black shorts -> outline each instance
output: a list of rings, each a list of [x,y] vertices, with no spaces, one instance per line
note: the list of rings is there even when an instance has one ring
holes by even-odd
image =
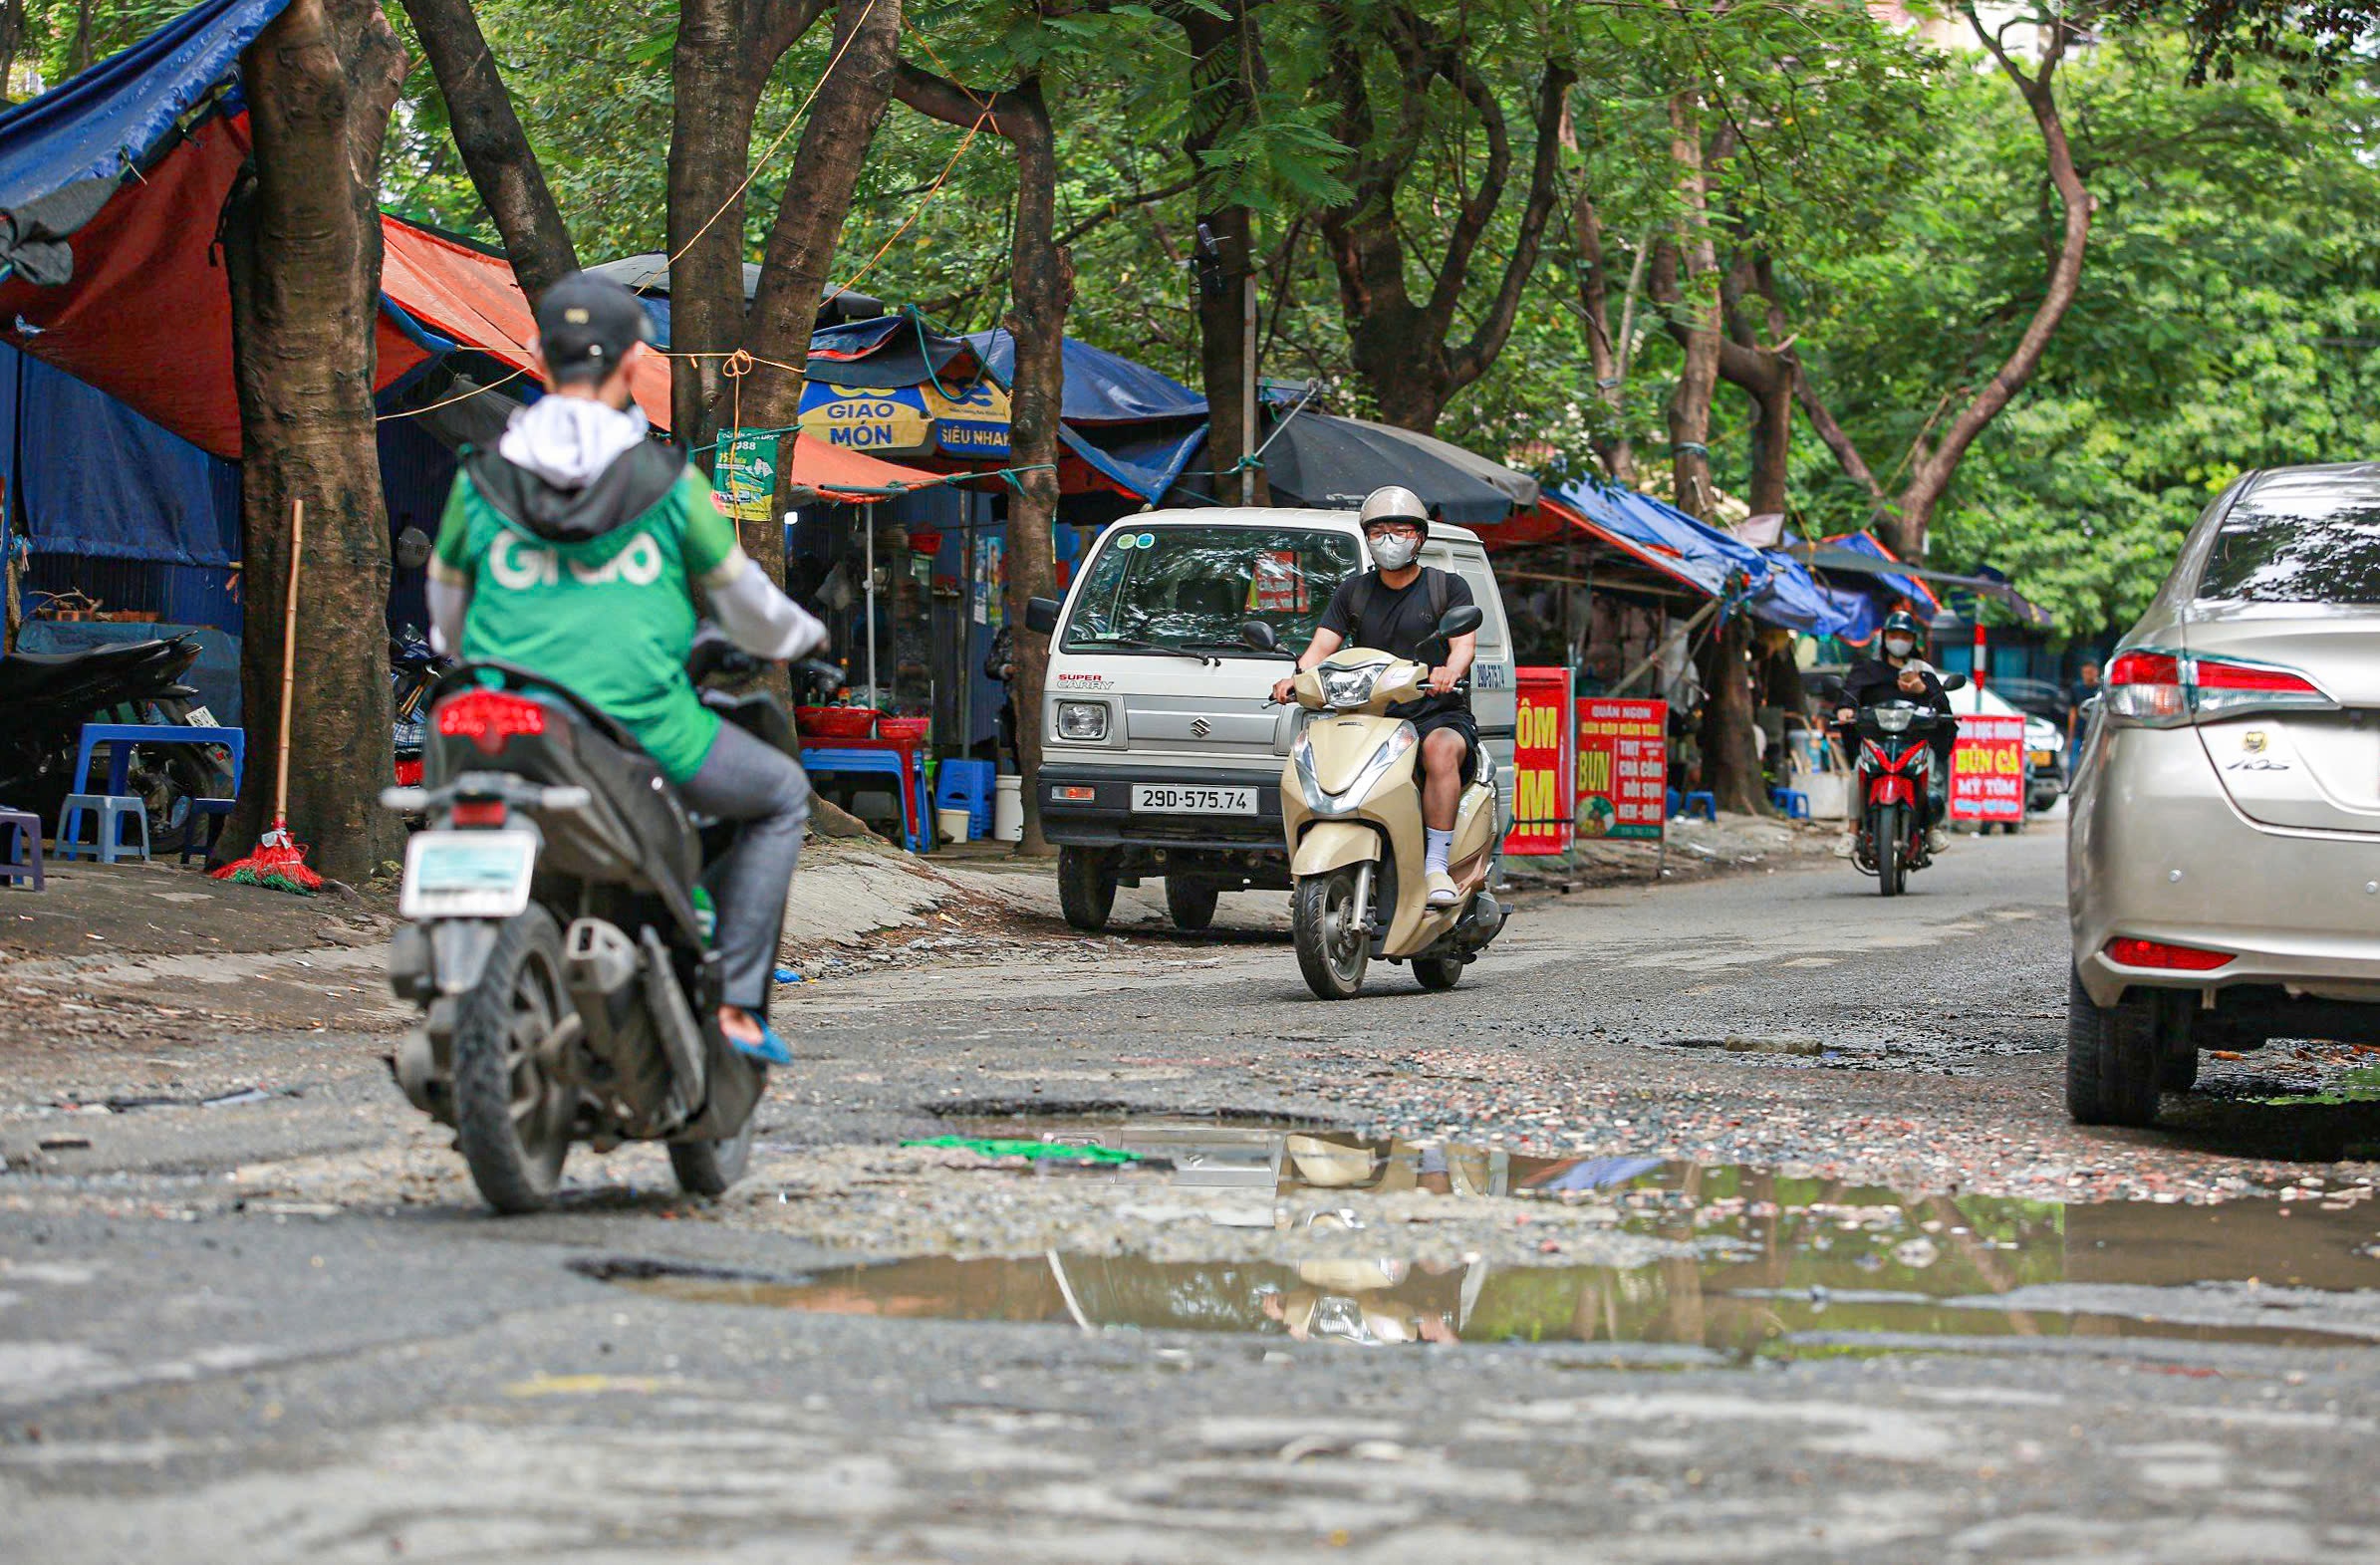
[[[1466,785],[1474,780],[1480,747],[1480,740],[1473,713],[1466,708],[1455,708],[1429,713],[1411,719],[1420,738],[1425,740],[1433,733],[1442,729],[1453,729],[1460,734],[1466,744],[1461,778]]]

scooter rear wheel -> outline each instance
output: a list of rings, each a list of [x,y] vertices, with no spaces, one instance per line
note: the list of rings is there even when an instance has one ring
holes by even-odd
[[[1294,942],[1302,975],[1316,996],[1329,1001],[1351,998],[1360,992],[1370,955],[1370,932],[1355,925],[1359,869],[1349,866],[1299,880],[1293,893],[1292,913]]]
[[[453,1085],[459,1145],[480,1194],[500,1213],[519,1215],[549,1205],[570,1147],[576,1095],[554,1077],[546,1052],[564,1022],[573,1017],[572,1004],[560,978],[562,935],[551,913],[535,904],[503,924],[478,985],[462,998],[453,1043]]]
[[[705,1196],[719,1196],[740,1179],[747,1170],[755,1136],[757,1102],[754,1111],[731,1136],[712,1140],[669,1143],[667,1149],[672,1171],[679,1184],[687,1193]]]

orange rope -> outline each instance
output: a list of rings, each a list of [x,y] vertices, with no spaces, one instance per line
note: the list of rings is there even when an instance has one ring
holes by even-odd
[[[527,374],[527,370],[516,368],[504,377],[476,388],[472,391],[415,408],[411,408],[376,415],[375,423],[415,415],[464,401],[505,385]]]
[[[826,295],[822,307],[849,292],[878,264],[903,235],[913,227],[955,168],[956,164],[986,123],[992,120],[991,112],[986,108],[966,132],[943,168],[897,228],[849,280]]]

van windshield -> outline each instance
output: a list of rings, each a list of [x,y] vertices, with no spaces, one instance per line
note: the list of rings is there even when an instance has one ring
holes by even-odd
[[[1107,536],[1089,567],[1062,642],[1066,651],[1133,651],[1132,642],[1223,654],[1259,655],[1241,642],[1239,627],[1251,618],[1269,623],[1285,648],[1302,652],[1335,588],[1358,568],[1357,545],[1347,534],[1310,528],[1168,525],[1134,531],[1121,527]]]

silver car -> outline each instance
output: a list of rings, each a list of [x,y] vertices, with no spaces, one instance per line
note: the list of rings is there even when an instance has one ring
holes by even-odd
[[[2188,1090],[2203,1048],[2254,1048],[2275,1037],[2380,1039],[2380,463],[2275,469],[2238,479],[2201,517],[2149,611],[2110,656],[2072,792],[2067,875],[2072,948],[2067,1084],[2068,1110],[2077,1122],[2146,1125],[2155,1119],[2161,1090]]]

